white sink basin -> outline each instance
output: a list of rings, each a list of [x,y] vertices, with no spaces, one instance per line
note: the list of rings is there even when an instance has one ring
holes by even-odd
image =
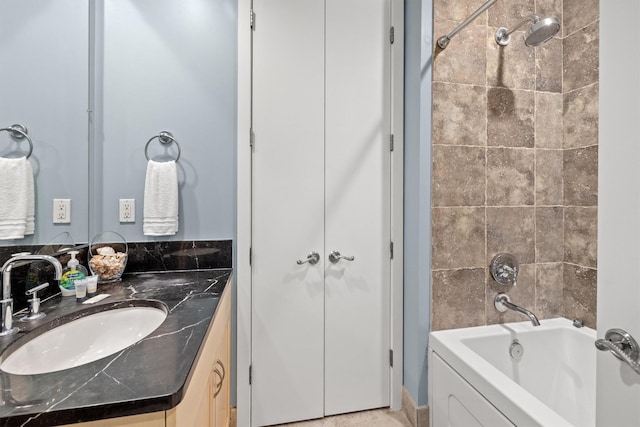
[[[53,372],[75,367],[89,363],[118,352],[146,337],[162,324],[167,316],[166,308],[159,304],[155,306],[138,306],[118,308],[97,312],[58,326],[26,342],[13,351],[8,350],[9,355],[0,362],[0,370],[10,374],[23,375],[32,375]]]

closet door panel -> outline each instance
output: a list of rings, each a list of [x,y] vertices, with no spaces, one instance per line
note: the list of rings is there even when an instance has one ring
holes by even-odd
[[[325,415],[389,406],[389,378],[390,220],[390,44],[389,40],[390,18],[390,0],[326,0],[326,84],[325,251]],[[334,264],[326,258],[334,249],[346,256],[355,256],[353,261],[341,260]]]
[[[323,374],[324,234],[324,0],[254,0],[255,21],[253,63],[253,126],[255,141],[253,157],[252,272],[252,425],[268,425],[323,416]],[[311,251],[319,252],[321,258],[317,265],[297,265],[296,260],[304,260]]]

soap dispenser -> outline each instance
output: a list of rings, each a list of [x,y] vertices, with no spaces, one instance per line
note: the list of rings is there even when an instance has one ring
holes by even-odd
[[[88,272],[86,268],[80,264],[76,257],[79,252],[77,251],[70,251],[67,253],[71,255],[71,259],[68,261],[67,266],[63,271],[62,277],[60,281],[60,286],[59,286],[63,296],[75,296],[75,287],[74,282],[77,280],[83,279],[88,276]]]

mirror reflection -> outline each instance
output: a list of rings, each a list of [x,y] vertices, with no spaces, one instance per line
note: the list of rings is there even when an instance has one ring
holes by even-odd
[[[2,97],[0,103],[0,128],[6,128],[14,124],[20,124],[27,128],[33,145],[28,161],[33,177],[33,232],[25,235],[6,233],[1,236],[1,246],[26,245],[41,245],[63,236],[77,242],[87,241],[88,175],[87,111],[88,101],[88,3],[75,0],[58,0],[54,2],[43,2],[36,0],[3,0],[0,4],[0,55],[3,59],[0,69],[0,83],[2,87]],[[0,132],[0,160],[27,156],[30,148],[25,138],[19,139],[9,132]],[[11,187],[25,191],[16,192],[18,206],[28,197],[27,185],[19,175],[13,174]],[[16,222],[16,210],[3,199],[0,222]],[[54,199],[69,201],[64,207],[62,222],[54,223]]]
[[[236,98],[236,22],[237,6],[233,0],[60,0],[44,3],[37,0],[3,0],[0,4],[0,56],[7,59],[0,68],[3,96],[0,102],[0,129],[18,123],[27,127],[34,146],[29,162],[33,169],[35,209],[35,232],[22,238],[0,240],[0,246],[58,245],[86,243],[103,231],[117,231],[129,241],[206,240],[228,239],[233,236],[235,112]],[[177,225],[172,233],[147,234],[143,231],[145,182],[149,161],[164,162],[178,159],[177,144],[165,144],[156,139],[146,148],[147,141],[166,130],[179,142],[181,153],[176,165],[177,185]],[[0,158],[19,158],[28,152],[28,144],[0,131]],[[56,210],[61,204],[68,211],[64,215]],[[128,212],[123,220],[123,202]],[[65,216],[61,223],[57,215]]]

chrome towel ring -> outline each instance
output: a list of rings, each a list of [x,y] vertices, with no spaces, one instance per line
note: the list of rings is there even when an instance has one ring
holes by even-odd
[[[14,124],[6,128],[1,128],[0,132],[5,131],[9,132],[12,138],[16,140],[21,140],[26,138],[29,144],[29,150],[26,156],[27,160],[32,153],[33,149],[33,143],[31,139],[28,134],[28,129],[24,125],[18,124]]]
[[[172,133],[168,131],[162,131],[158,134],[149,139],[145,146],[145,156],[147,160],[150,160],[148,153],[148,148],[150,144],[153,140],[157,138],[163,145],[168,145],[172,143],[175,143],[178,150],[177,156],[174,162],[178,162],[181,155],[181,150],[178,141],[174,138]]]

